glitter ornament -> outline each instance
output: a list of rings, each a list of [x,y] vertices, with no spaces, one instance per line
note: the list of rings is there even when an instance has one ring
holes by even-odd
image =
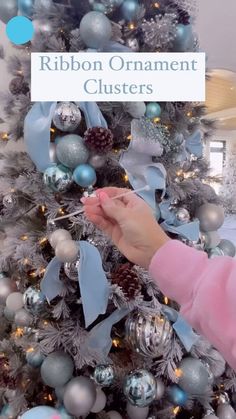
[[[85,145],[91,150],[99,154],[102,154],[107,153],[112,149],[113,143],[113,135],[111,131],[111,130],[101,127],[92,127],[94,128],[89,128],[85,133],[84,135]]]
[[[138,52],[140,48],[139,42],[137,38],[131,37],[126,40],[126,46],[130,48],[133,52]]]
[[[155,400],[156,394],[156,381],[153,375],[149,371],[142,369],[138,369],[129,373],[125,378],[123,389],[124,393],[128,400],[131,404],[140,407],[144,407],[148,406]]]
[[[61,102],[57,104],[53,118],[53,122],[57,129],[58,129],[64,132],[71,132],[75,131],[78,127],[81,121],[81,113],[79,108],[72,102]]]
[[[80,35],[83,41],[88,48],[96,49],[101,48],[106,44],[107,44],[110,39],[112,35],[112,28],[110,20],[102,13],[93,11],[86,14],[82,19],[80,25]]]
[[[178,385],[185,391],[189,394],[196,395],[201,395],[205,393],[209,385],[209,377],[207,369],[200,360],[190,357],[186,357],[188,358],[183,359],[180,364],[178,368],[180,379],[179,377]]]
[[[115,374],[114,369],[112,365],[97,365],[95,369],[93,375],[93,377],[96,383],[97,384],[104,387],[108,387],[112,385],[114,382],[115,378]]]
[[[222,250],[225,256],[235,257],[236,253],[236,249],[234,244],[229,240],[225,239],[222,239],[218,245],[218,248]]]
[[[69,168],[66,167],[62,165],[60,165],[56,166],[50,167],[46,169],[43,176],[44,184],[54,191],[55,192],[64,192],[68,190],[71,186],[73,182],[72,173]]]
[[[83,141],[82,137],[74,134],[70,134],[61,138],[56,147],[56,155],[58,160],[65,166],[72,169],[76,168],[80,164],[86,163],[89,157],[89,152]]]
[[[173,334],[173,330],[171,324],[165,317],[152,315],[143,315],[142,313],[132,312],[128,317],[126,321],[126,338],[130,345],[137,352],[143,355],[151,358],[155,358],[162,355],[166,347],[170,342]]]
[[[62,386],[66,384],[71,378],[73,374],[74,366],[72,359],[69,355],[61,351],[56,351],[49,354],[43,362],[41,366],[41,376],[44,383],[48,386],[54,388]]]
[[[78,272],[80,265],[80,258],[78,257],[76,261],[72,262],[68,262],[64,263],[64,271],[66,275],[70,280],[78,282]]]

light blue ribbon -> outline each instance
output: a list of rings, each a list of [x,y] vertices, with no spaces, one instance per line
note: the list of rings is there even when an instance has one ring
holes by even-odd
[[[194,332],[192,328],[178,312],[170,307],[166,306],[162,306],[162,310],[164,314],[173,324],[172,326],[187,352],[190,352],[192,348],[197,342],[199,339],[199,335],[198,335]]]
[[[161,227],[166,231],[177,235],[185,239],[192,241],[197,241],[199,240],[200,230],[200,224],[198,220],[178,226],[176,226],[168,224],[165,220],[161,225]]]
[[[24,140],[26,145],[26,149],[31,159],[36,166],[38,171],[43,172],[49,167],[55,165],[55,164],[51,162],[49,153],[50,145],[50,130],[54,113],[56,108],[57,102],[39,102],[34,104],[26,116],[24,126]],[[78,102],[77,104],[84,113],[87,126],[87,128],[99,126],[107,128],[107,124],[98,106],[95,102]]]
[[[185,142],[186,150],[190,153],[194,155],[198,158],[201,158],[203,155],[203,148],[202,137],[202,133],[200,130],[196,130],[192,135],[187,138]]]
[[[80,349],[86,354],[89,353],[94,354],[105,361],[107,358],[112,346],[111,332],[113,325],[117,323],[121,320],[127,315],[128,315],[131,310],[127,308],[122,308],[115,311],[107,318],[94,327],[89,333],[84,343]]]
[[[132,49],[126,46],[114,41],[110,41],[104,46],[103,47],[101,51],[104,52],[128,52],[130,53],[135,52]]]
[[[78,242],[80,253],[80,260],[78,276],[86,327],[87,327],[95,321],[100,314],[104,314],[107,308],[109,293],[109,285],[104,271],[102,265],[101,257],[96,247],[84,241]],[[46,270],[44,277],[41,282],[41,290],[49,302],[59,295],[60,295],[63,290],[63,284],[60,279],[60,270],[63,264],[55,257],[49,264]]]

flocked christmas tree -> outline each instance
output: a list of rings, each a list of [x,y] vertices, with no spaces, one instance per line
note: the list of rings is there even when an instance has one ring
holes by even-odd
[[[141,196],[153,207],[157,220],[171,236],[208,253],[212,257],[234,252],[234,248],[222,244],[216,232],[225,218],[218,198],[207,182],[208,167],[202,156],[203,141],[211,134],[213,126],[204,119],[204,106],[194,103],[81,103],[46,103],[30,103],[30,51],[76,52],[91,49],[99,51],[182,52],[199,50],[192,24],[196,8],[191,0],[114,0],[57,2],[50,0],[19,0],[19,12],[33,19],[35,34],[33,41],[19,49],[7,64],[12,80],[8,90],[0,95],[5,114],[3,118],[8,124],[8,132],[2,132],[0,196],[1,200],[1,231],[4,239],[0,257],[1,272],[0,283],[1,322],[1,418],[44,419],[67,419],[82,417],[108,419],[131,418],[236,418],[232,407],[236,386],[235,373],[227,366],[219,353],[202,338],[195,334],[178,313],[178,307],[158,290],[146,271],[129,263],[100,231],[88,222],[82,213],[81,196],[92,194],[96,188],[110,185],[138,189]],[[17,13],[17,1],[1,2],[0,17],[5,22]],[[4,148],[5,141],[19,141],[24,136],[26,152],[7,152]]]
[[[223,200],[225,209],[228,214],[235,214],[236,212],[236,202],[235,198],[236,194],[236,185],[235,181],[236,175],[236,151],[235,153],[233,149],[233,152],[228,154],[224,168],[223,175],[223,182],[222,187],[220,191],[220,195],[221,195]]]

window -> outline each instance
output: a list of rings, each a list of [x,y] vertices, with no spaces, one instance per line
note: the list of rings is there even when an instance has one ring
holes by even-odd
[[[211,141],[210,144],[210,159],[211,175],[214,176],[222,176],[223,172],[223,167],[225,162],[226,152],[226,142],[224,141]]]

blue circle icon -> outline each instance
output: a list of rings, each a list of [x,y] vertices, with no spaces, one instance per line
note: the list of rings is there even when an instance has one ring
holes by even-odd
[[[26,17],[22,16],[16,16],[11,19],[7,24],[6,28],[6,32],[8,37],[11,42],[17,45],[22,45],[32,40],[34,33],[34,27],[32,21]]]

